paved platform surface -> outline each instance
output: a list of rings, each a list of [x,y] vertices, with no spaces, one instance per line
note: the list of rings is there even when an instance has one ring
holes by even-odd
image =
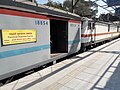
[[[0,90],[120,90],[120,63],[119,65],[120,59],[120,39],[117,39],[115,40],[103,45],[81,54],[75,56],[69,59],[67,59],[59,63],[49,67],[30,75],[23,78],[15,81],[9,84],[0,87]]]

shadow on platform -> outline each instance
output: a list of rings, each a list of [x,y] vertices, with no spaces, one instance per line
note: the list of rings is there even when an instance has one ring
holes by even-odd
[[[119,40],[117,40],[113,42],[108,45],[105,46],[97,50],[97,51],[93,51],[89,54],[86,55],[86,56],[83,57],[76,56],[74,58],[77,58],[78,59],[50,73],[50,74],[48,74],[45,76],[42,77],[42,78],[40,78],[16,90],[25,90],[28,89],[30,87],[36,84],[39,83],[44,80],[51,76],[72,65],[75,63],[86,58],[87,57],[91,56],[93,54],[97,52],[101,52],[100,50],[104,49],[105,48],[116,43],[116,42],[118,42]],[[112,65],[115,61],[109,67],[105,72],[102,77],[96,82],[96,84],[90,89],[93,90],[93,88],[96,88],[99,89],[96,87],[97,83],[100,81],[103,76],[104,76],[105,73],[109,70],[110,67],[112,67]],[[119,79],[119,82],[116,82],[116,83],[120,83],[120,79]],[[113,89],[113,90],[118,90],[118,89]],[[119,69],[120,69],[120,66],[119,66]],[[115,76],[113,75],[113,77]],[[119,86],[120,89],[120,86]],[[108,84],[108,85],[110,85]],[[116,52],[115,52],[116,53]],[[111,77],[112,78],[112,77]],[[120,77],[119,78],[120,78]],[[107,86],[106,86],[107,87]]]
[[[93,86],[90,90],[120,90],[120,63],[116,64],[115,64],[117,59],[119,59],[120,61],[120,55],[118,55],[118,56],[109,66],[102,75]],[[107,77],[108,80],[104,86],[100,86],[99,83],[104,77],[107,72],[112,73],[112,74],[108,79]],[[110,70],[111,68],[112,70],[113,71]]]
[[[109,53],[116,54],[120,54],[120,51],[99,51],[91,50],[87,52],[94,52],[105,53]]]

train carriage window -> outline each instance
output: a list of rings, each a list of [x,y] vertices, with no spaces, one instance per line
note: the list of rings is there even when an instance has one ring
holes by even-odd
[[[92,29],[95,29],[95,23],[92,24]]]
[[[110,32],[110,24],[108,24],[108,32]]]
[[[119,32],[119,26],[117,26],[117,32]]]
[[[88,25],[88,29],[91,29],[91,22],[89,22]]]
[[[81,21],[81,29],[83,29],[83,21]]]

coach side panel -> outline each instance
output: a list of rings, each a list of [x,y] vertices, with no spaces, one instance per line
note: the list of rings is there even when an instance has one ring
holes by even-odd
[[[0,80],[18,73],[23,72],[32,68],[38,67],[36,66],[40,64],[42,63],[40,62],[48,61],[46,60],[50,59],[50,29],[49,20],[47,17],[39,15],[33,14],[30,13],[17,11],[9,10],[2,9],[2,11],[0,11],[0,26],[1,32],[5,31],[6,30],[12,30],[13,32],[18,30],[19,31],[25,32],[30,30],[34,30],[36,31],[35,38],[36,36],[36,40],[35,42],[25,43],[20,44],[14,43],[13,45],[2,45],[2,42],[3,44],[5,38],[1,36],[0,37],[1,38],[0,45]],[[11,39],[12,37],[7,36],[8,39]],[[17,34],[15,39],[18,39],[18,35]],[[3,33],[0,34],[3,35]],[[16,33],[18,33],[17,31]],[[21,36],[23,36],[22,34]],[[12,42],[10,43],[12,44]]]
[[[120,33],[119,32],[117,25],[110,25],[110,28],[111,38],[115,38],[119,36]]]
[[[98,42],[106,40],[110,38],[111,37],[111,33],[110,35],[108,28],[108,24],[100,23],[96,23],[95,28],[96,26],[96,32],[95,41]]]

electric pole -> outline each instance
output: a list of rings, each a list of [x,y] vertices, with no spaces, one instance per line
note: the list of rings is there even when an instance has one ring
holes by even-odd
[[[72,0],[72,13],[75,13],[74,7],[75,3],[75,0]]]

